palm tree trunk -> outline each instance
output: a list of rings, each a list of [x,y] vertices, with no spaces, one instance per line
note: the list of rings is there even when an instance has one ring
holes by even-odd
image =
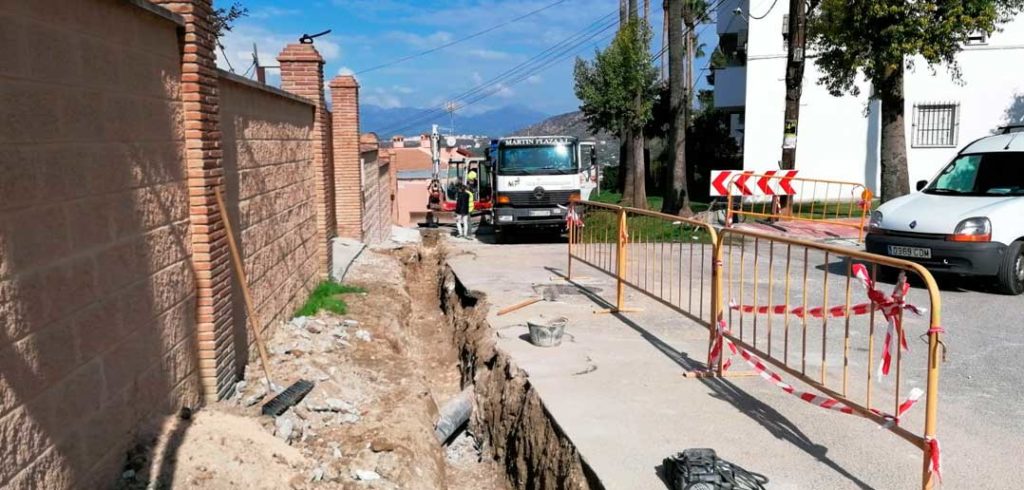
[[[881,201],[885,202],[910,193],[907,157],[904,112],[904,68],[902,64],[887,70],[883,79],[876,84],[877,92],[882,105],[881,124]]]
[[[666,183],[662,211],[668,214],[689,213],[689,201],[687,189],[686,141],[687,111],[686,102],[687,98],[686,94],[687,72],[684,60],[689,61],[690,36],[683,34],[684,1],[670,1],[668,7],[668,41],[670,106],[671,118],[669,139],[671,147],[671,168],[670,177]]]

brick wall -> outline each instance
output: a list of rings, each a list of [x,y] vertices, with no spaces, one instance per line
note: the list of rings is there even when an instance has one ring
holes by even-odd
[[[313,136],[315,105],[311,102],[222,72],[220,109],[228,216],[232,219],[261,328],[269,338],[269,327],[289,318],[307,297],[324,270],[319,267],[318,227],[315,207],[318,184],[313,163],[315,148]],[[234,315],[235,356],[241,356],[238,366],[245,366],[253,340],[247,329],[242,295],[237,290],[234,299]]]
[[[329,115],[326,105],[323,70],[324,61],[312,44],[295,43],[287,46],[278,56],[281,75],[281,89],[307,99],[313,103],[315,109],[314,122],[311,135],[314,181],[313,180],[319,267],[325,277],[332,268],[332,254],[330,248],[331,239],[336,236],[336,227],[334,197],[334,168],[331,153],[331,131]]]
[[[125,449],[148,420],[200,402],[196,352],[196,279],[188,256],[191,246],[181,87],[180,18],[127,2],[37,0],[0,2],[0,172],[0,488],[106,488],[121,468]]]
[[[364,203],[362,199],[363,177],[360,161],[358,90],[359,86],[354,77],[338,75],[330,83],[333,112],[332,117],[332,141],[335,177],[335,193],[337,230],[339,236],[362,240]]]
[[[362,179],[358,140],[358,86],[350,76],[336,81],[334,116],[324,106],[321,65],[311,46],[291,47],[281,54],[287,93],[216,70],[210,21],[211,0],[0,1],[0,196],[0,488],[106,488],[119,475],[126,449],[163,416],[227,395],[248,361],[251,344],[238,284],[231,272],[223,215],[232,217],[263,330],[289,316],[330,266],[326,242],[339,227],[356,238],[383,239],[394,178],[385,159],[375,160],[370,179]],[[225,192],[227,212],[219,208],[214,190]],[[363,209],[374,208],[365,234]]]

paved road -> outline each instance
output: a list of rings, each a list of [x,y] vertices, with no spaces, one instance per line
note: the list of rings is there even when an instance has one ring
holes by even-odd
[[[1024,361],[1019,353],[1024,343],[1024,297],[1010,297],[989,293],[984,282],[941,278],[945,340],[949,350],[948,361],[942,365],[940,402],[939,437],[942,441],[949,488],[967,488],[976,474],[980,479],[971,488],[1010,488],[1024,451],[1024,393]],[[861,433],[863,440],[852,446],[865,452],[851,457],[840,452],[857,450],[817,432],[821,418],[813,409],[792,405],[757,378],[738,380],[734,384],[783,411],[800,430],[807,429],[843,465],[838,469],[827,461],[826,466],[841,475],[840,481],[859,487],[902,487],[908,479],[893,476],[890,471],[865,469],[890,463],[872,458],[898,457],[906,468],[906,455],[914,453],[904,443],[892,445],[895,436],[877,432],[862,432],[856,424],[839,430]],[[745,280],[742,289],[736,277],[733,292],[725,297],[744,304],[753,303],[753,264],[758,257],[757,304],[766,304],[769,290],[774,304],[784,297],[786,248],[759,247],[757,255],[749,247],[742,259],[735,253],[732,265],[737,276],[740,261],[744,263]],[[522,263],[524,268],[538,268],[535,280],[547,272],[545,267],[564,268],[564,243],[541,245],[543,237],[531,237],[528,244],[499,245],[469,243],[464,247],[480,257],[500,258],[500,263],[487,264],[479,273],[505,277],[497,268],[501,263]],[[828,346],[827,377],[830,386],[842,387],[845,320],[832,320],[825,326],[809,321],[806,371],[812,375],[820,374],[822,330]],[[844,304],[846,295],[845,260],[812,252],[808,254],[808,306],[827,301],[829,305]],[[628,298],[649,310],[632,318],[682,351],[699,352],[699,335],[674,338],[681,322],[669,311],[632,290]],[[874,356],[867,356],[868,318],[859,317],[851,321],[847,388],[852,395],[865,393],[869,360],[876,367],[881,341],[877,331]],[[905,356],[900,391],[904,397],[910,387],[924,385],[924,344],[916,338],[928,328],[926,319],[907,318],[911,351]],[[801,252],[787,251],[791,260],[791,303],[798,304],[803,296]],[[895,383],[892,376],[881,382],[874,380],[874,401],[882,410],[892,411]],[[652,250],[655,263],[667,263],[675,271],[689,266],[677,258],[688,256],[670,248],[666,251]],[[799,346],[802,323],[791,319],[790,348],[791,365],[800,365]],[[903,426],[921,434],[923,403],[906,416]],[[785,348],[779,318],[774,318],[772,346],[775,357]],[[909,294],[911,302],[927,307],[927,293],[916,285]],[[767,319],[761,316],[758,323],[759,348],[767,349]],[[597,278],[604,288],[601,296],[608,300],[615,298],[608,278]],[[854,283],[849,291],[853,303],[865,300],[863,289]],[[597,448],[609,442],[583,431],[582,436]],[[752,318],[744,318],[744,336],[752,343]],[[629,477],[629,468],[605,469],[610,476]],[[660,274],[651,274],[650,290],[661,292]],[[814,481],[832,481],[815,469]],[[515,281],[510,275],[499,288],[508,289]],[[734,333],[740,328],[736,312],[731,323]],[[690,400],[694,403],[716,404],[712,401]],[[640,261],[630,261],[631,267],[640,268]],[[600,346],[602,339],[593,338],[593,346]],[[772,468],[783,475],[787,470]],[[658,403],[657,397],[646,402]]]

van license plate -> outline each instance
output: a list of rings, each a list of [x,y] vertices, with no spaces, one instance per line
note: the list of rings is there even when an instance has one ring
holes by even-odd
[[[529,215],[533,217],[539,217],[550,216],[551,214],[550,210],[534,210],[529,212]]]
[[[924,259],[929,259],[932,257],[931,250],[932,249],[920,247],[896,246],[890,245],[888,248],[889,255],[901,257]]]

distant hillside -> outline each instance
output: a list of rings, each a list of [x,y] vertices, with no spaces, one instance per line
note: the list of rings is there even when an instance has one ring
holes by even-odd
[[[517,130],[514,135],[530,136],[541,135],[562,135],[573,136],[585,141],[589,140],[597,142],[598,161],[603,164],[617,165],[619,156],[619,141],[617,137],[607,132],[602,132],[595,134],[590,131],[581,111],[575,111],[551,117],[539,123]]]
[[[430,113],[433,109],[403,107],[399,108],[385,108],[369,104],[360,104],[360,127],[363,132],[375,131],[383,139],[388,139],[394,134],[411,135],[428,133],[433,123],[445,128],[451,124],[448,114],[444,113],[407,128],[401,128],[407,124],[422,118],[424,114]],[[518,129],[544,119],[547,115],[523,106],[512,105],[472,115],[463,115],[456,112],[454,124],[456,133],[488,136],[495,138],[505,136]]]

